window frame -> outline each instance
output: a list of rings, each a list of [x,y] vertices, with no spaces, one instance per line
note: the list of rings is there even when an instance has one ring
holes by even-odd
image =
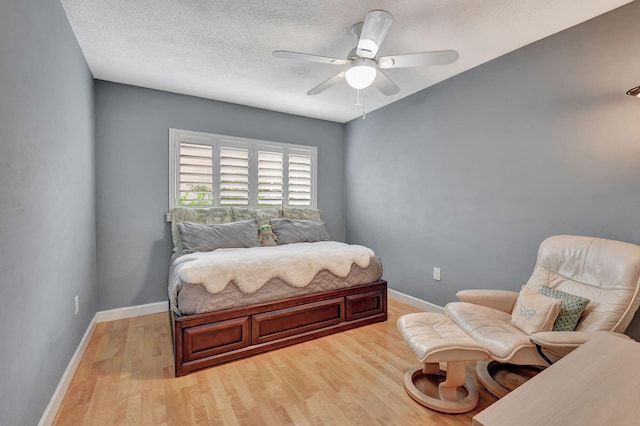
[[[245,206],[236,206],[242,208],[262,209],[271,208],[298,208],[317,209],[317,147],[313,146],[278,142],[178,129],[169,128],[169,212],[177,207],[195,208],[229,207],[220,204],[220,173],[219,154],[221,146],[248,149],[249,153],[249,204]],[[212,192],[212,205],[188,206],[180,204],[180,143],[188,143],[212,146],[213,151]],[[258,151],[269,151],[283,153],[283,183],[282,206],[258,206]],[[289,154],[302,154],[311,156],[310,206],[293,205],[289,205]]]

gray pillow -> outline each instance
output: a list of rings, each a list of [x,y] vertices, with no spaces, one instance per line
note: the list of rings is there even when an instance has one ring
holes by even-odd
[[[303,242],[314,242],[331,240],[324,221],[318,220],[297,220],[286,218],[279,219],[271,219],[270,222],[274,227],[273,231],[278,238],[279,245]]]
[[[258,234],[257,219],[234,222],[222,224],[202,224],[190,222],[181,222],[177,224],[177,227],[183,247],[183,253],[211,251],[221,248],[239,248],[258,247]]]

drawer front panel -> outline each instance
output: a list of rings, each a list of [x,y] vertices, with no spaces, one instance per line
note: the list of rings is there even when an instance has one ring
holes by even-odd
[[[347,321],[350,321],[361,318],[381,313],[385,311],[383,296],[383,290],[379,291],[375,291],[349,296],[346,297],[346,315]]]
[[[250,317],[246,316],[211,324],[201,325],[187,328],[183,331],[185,347],[184,360],[188,361],[197,359],[248,346],[250,345]]]
[[[324,301],[311,303],[261,314],[254,315],[252,322],[252,338],[253,344],[262,343],[322,328],[341,323],[345,320],[345,308],[344,297]]]

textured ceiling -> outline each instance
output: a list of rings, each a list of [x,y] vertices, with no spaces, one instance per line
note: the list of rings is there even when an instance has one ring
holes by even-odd
[[[394,16],[394,23],[379,52],[380,56],[395,54],[451,49],[460,52],[460,59],[451,65],[385,70],[387,75],[401,87],[400,93],[386,97],[373,88],[364,90],[365,110],[372,111],[499,56],[630,2],[626,0],[386,0],[379,1],[278,0],[61,0],[94,78],[339,122],[346,122],[361,115],[361,109],[355,106],[356,91],[343,82],[315,96],[308,96],[306,92],[341,70],[341,66],[276,58],[270,53],[274,50],[288,50],[344,58],[357,43],[350,31],[352,25],[363,20],[367,12],[373,9],[385,9]]]

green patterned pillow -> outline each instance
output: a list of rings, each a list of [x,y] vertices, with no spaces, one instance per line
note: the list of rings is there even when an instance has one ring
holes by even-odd
[[[562,300],[562,307],[553,327],[553,331],[572,331],[576,328],[581,316],[590,300],[579,296],[573,295],[547,286],[543,286],[538,289],[540,294]]]
[[[314,209],[294,208],[284,208],[282,211],[282,217],[297,220],[321,220],[321,215],[322,211]]]
[[[255,209],[236,207],[231,207],[232,214],[234,222],[235,221],[257,219],[258,221],[258,226],[269,224],[270,219],[280,218],[281,214],[281,210],[278,208],[267,208]]]

